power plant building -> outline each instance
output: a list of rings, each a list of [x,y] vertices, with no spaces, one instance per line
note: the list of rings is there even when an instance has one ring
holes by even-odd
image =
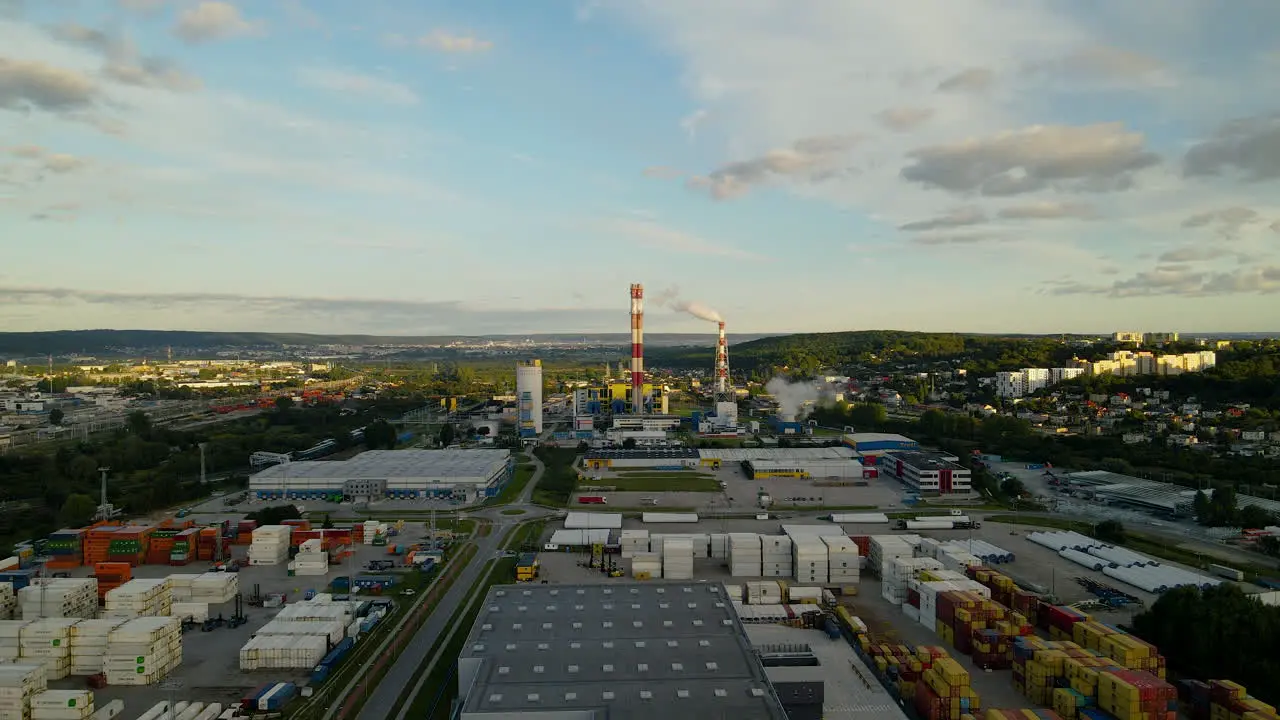
[[[407,449],[403,450],[370,450],[347,460],[290,462],[269,467],[251,476],[248,490],[259,500],[405,499],[448,498],[473,502],[497,495],[513,476],[514,464],[510,451],[503,449]]]
[[[543,380],[541,360],[533,360],[527,363],[519,363],[516,368],[516,392],[518,412],[518,430],[521,437],[538,437],[543,431]]]
[[[506,585],[490,588],[457,662],[457,720],[493,720],[515,718],[650,720],[654,718],[733,718],[737,720],[784,720],[788,715],[722,584],[655,581],[630,585]]]
[[[573,394],[573,404],[574,414],[580,416],[591,416],[635,414],[648,414],[666,415],[669,409],[668,390],[665,386],[648,383],[643,383],[640,395],[644,404],[643,412],[635,413],[633,401],[634,389],[630,383],[623,381],[610,381],[599,387],[576,389]]]

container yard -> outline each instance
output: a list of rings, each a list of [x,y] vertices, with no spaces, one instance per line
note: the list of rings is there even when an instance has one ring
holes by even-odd
[[[1227,720],[1259,705],[1244,695],[1232,702],[1220,686],[1218,709],[1209,716],[1208,681],[1190,690],[1170,683],[1160,650],[1120,629],[1145,605],[1178,584],[1205,585],[1237,579],[1231,568],[1200,573],[1072,533],[1010,532],[1007,525],[920,532],[883,532],[866,535],[827,520],[825,531],[806,521],[705,520],[700,522],[640,523],[601,513],[575,513],[574,524],[609,532],[594,539],[605,555],[615,553],[632,583],[662,577],[665,543],[673,535],[694,540],[693,579],[723,582],[743,624],[808,627],[826,632],[823,617],[836,618],[838,635],[853,640],[875,678],[912,717],[944,719],[1064,718],[1068,720],[1170,720],[1184,716]],[[550,583],[581,582],[611,566],[591,567],[590,548],[568,547],[539,555],[539,578]],[[1133,584],[1122,581],[1152,571],[1163,573],[1164,583]],[[1189,711],[1193,693],[1202,710]]]
[[[330,586],[378,594],[403,584],[405,568],[434,568],[441,555],[402,540],[405,524],[373,521],[346,528],[312,528],[307,520],[290,520],[271,527],[234,519],[201,526],[189,520],[172,521],[98,523],[86,528],[60,530],[46,539],[23,544],[0,567],[0,697],[27,701],[0,708],[0,717],[43,718],[150,718],[154,720],[218,718],[230,709],[252,705],[255,711],[279,711],[299,696],[304,685],[324,683],[341,666],[361,638],[378,628],[394,603],[382,608],[362,599],[334,598]],[[171,680],[184,687],[171,713],[165,682]]]

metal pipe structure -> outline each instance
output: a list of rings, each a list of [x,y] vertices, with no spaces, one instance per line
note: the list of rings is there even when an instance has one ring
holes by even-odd
[[[634,414],[644,414],[644,406],[643,388],[644,380],[643,357],[643,284],[635,283],[630,285],[631,309],[631,334],[632,348],[631,363],[632,409]]]

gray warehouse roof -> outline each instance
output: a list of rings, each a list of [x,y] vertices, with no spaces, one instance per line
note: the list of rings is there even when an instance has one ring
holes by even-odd
[[[1172,512],[1180,509],[1189,510],[1197,491],[1172,484],[1144,479],[1102,470],[1071,473],[1064,476],[1073,484],[1089,486],[1098,496],[1134,505]],[[1252,504],[1271,513],[1280,513],[1280,502],[1250,495],[1236,494],[1236,504],[1240,510]],[[1206,490],[1206,494],[1212,495],[1212,488]]]
[[[489,591],[458,662],[459,697],[465,698],[460,718],[514,717],[537,712],[555,712],[557,718],[612,720],[731,717],[737,720],[781,720],[786,717],[720,583],[655,582],[631,585],[498,585]]]
[[[761,460],[787,461],[851,459],[857,457],[857,453],[852,449],[844,446],[834,446],[832,447],[806,448],[711,448],[698,450],[699,456],[705,459],[719,459],[723,462],[731,462]]]
[[[325,479],[362,480],[419,478],[437,482],[473,481],[483,482],[504,469],[510,458],[510,451],[503,449],[457,449],[451,450],[406,449],[402,450],[370,450],[347,460],[294,462],[271,466],[252,476],[254,482],[313,478]]]

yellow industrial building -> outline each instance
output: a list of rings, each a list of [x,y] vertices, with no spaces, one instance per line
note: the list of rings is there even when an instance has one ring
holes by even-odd
[[[597,387],[581,388],[574,391],[574,412],[578,416],[630,413],[634,412],[632,405],[632,388],[628,381],[614,380]],[[664,415],[668,413],[669,403],[668,397],[670,390],[665,386],[646,383],[643,387],[643,395],[649,399],[649,405],[643,410],[643,414]]]

